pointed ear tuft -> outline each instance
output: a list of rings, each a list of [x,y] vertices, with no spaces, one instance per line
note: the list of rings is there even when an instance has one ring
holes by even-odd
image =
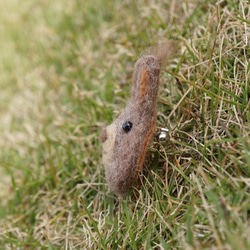
[[[156,57],[159,61],[161,66],[165,63],[166,63],[169,58],[174,55],[175,55],[178,49],[177,42],[173,40],[170,40],[166,42],[161,44],[156,45],[147,49],[143,54],[143,56],[148,55],[152,55]]]

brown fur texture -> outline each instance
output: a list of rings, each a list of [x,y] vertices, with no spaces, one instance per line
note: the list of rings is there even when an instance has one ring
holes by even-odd
[[[159,83],[159,78],[160,72],[163,62],[168,56],[172,50],[173,44],[174,43],[170,42],[160,46],[151,48],[135,63],[131,92],[131,98],[128,102],[127,105],[118,118],[101,132],[100,138],[102,145],[103,163],[105,167],[106,178],[108,185],[113,192],[118,195],[125,195],[137,178],[142,168],[149,143],[155,128],[157,112],[157,99]],[[131,122],[132,126],[131,130],[127,131],[123,129],[124,122]]]

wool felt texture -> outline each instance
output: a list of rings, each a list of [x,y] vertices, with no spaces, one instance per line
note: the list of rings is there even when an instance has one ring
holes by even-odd
[[[131,97],[126,106],[117,119],[113,121],[113,123],[102,130],[100,137],[102,148],[102,160],[105,170],[106,180],[110,189],[117,195],[124,196],[136,180],[140,171],[141,171],[150,140],[154,132],[157,114],[157,99],[159,84],[159,77],[163,62],[171,53],[173,45],[171,41],[163,45],[151,48],[137,61],[134,68],[131,92]]]

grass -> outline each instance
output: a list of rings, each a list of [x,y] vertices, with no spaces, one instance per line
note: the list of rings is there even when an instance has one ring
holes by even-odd
[[[202,249],[250,249],[250,90],[249,83],[250,27],[250,7],[246,1],[187,1],[180,3],[174,0],[165,1],[94,1],[63,0],[55,2],[46,0],[26,1],[13,0],[0,2],[0,88],[0,172],[1,176],[0,189],[0,244],[3,249]],[[101,161],[99,135],[102,128],[111,122],[123,108],[128,98],[133,66],[140,53],[149,46],[173,38],[179,46],[177,55],[171,58],[162,75],[159,95],[157,128],[169,128],[166,140],[160,141],[154,137],[147,155],[147,165],[138,182],[125,199],[119,199],[109,192],[104,177],[104,171]]]

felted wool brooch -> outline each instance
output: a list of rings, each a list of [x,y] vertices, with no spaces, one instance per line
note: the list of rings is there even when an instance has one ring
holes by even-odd
[[[157,99],[159,84],[159,79],[160,73],[163,63],[169,56],[172,52],[173,42],[168,42],[163,45],[154,47],[147,50],[143,55],[136,63],[134,68],[131,91],[131,97],[126,106],[117,119],[114,120],[112,124],[103,129],[100,135],[100,138],[102,146],[102,160],[105,170],[106,180],[110,188],[115,194],[120,195],[126,194],[137,178],[139,173],[142,169],[143,164],[150,140],[154,132],[155,128],[157,113]]]

